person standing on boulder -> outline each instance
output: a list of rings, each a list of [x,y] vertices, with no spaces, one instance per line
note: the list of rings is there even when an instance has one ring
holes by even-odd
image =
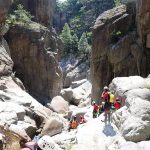
[[[102,101],[106,101],[105,102],[110,100],[109,89],[107,86],[105,86],[103,91],[101,95]]]
[[[104,105],[104,109],[105,117],[105,123],[106,125],[108,120],[108,123],[110,123],[111,111],[111,105],[110,101],[106,101]]]

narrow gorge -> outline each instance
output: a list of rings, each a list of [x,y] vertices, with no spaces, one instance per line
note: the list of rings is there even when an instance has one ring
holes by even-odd
[[[52,0],[0,0],[0,150],[83,150],[150,150],[150,26],[150,0],[144,0],[68,0],[64,1]],[[105,119],[105,111],[101,112],[103,101],[101,95],[105,86],[115,95],[115,98],[121,98],[121,108],[117,110],[112,108],[109,125]],[[99,114],[94,119],[94,102],[98,106]],[[72,129],[72,120],[75,116],[77,123],[77,128]]]

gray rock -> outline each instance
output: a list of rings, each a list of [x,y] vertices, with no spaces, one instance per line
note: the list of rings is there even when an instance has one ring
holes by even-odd
[[[42,131],[41,134],[42,135],[47,135],[52,136],[62,132],[63,126],[63,124],[60,120],[52,118],[52,119],[46,121]]]
[[[61,96],[57,96],[53,98],[50,104],[50,108],[51,106],[53,110],[58,113],[65,113],[69,110],[69,106],[68,102],[64,100]]]
[[[124,102],[123,104],[126,105],[115,113],[114,112],[113,118],[114,122],[116,125],[120,130],[125,139],[130,141],[137,142],[143,141],[148,139],[150,135],[150,123],[149,125],[150,117],[150,79],[148,78],[144,78],[137,76],[133,76],[129,77],[115,78],[110,85],[110,90],[114,91],[117,95],[122,97]]]

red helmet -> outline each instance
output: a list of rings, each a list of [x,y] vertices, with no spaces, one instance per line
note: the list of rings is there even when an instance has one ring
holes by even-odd
[[[80,119],[83,119],[83,117],[84,116],[80,115]]]
[[[118,97],[117,96],[116,101],[120,101],[120,98]]]

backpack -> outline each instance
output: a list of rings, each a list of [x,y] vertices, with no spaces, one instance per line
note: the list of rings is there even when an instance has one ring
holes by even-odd
[[[110,100],[110,96],[109,93],[104,91],[105,92],[103,92],[101,97],[105,100],[107,101]]]
[[[71,128],[73,129],[77,128],[77,121],[73,120],[71,124]]]

